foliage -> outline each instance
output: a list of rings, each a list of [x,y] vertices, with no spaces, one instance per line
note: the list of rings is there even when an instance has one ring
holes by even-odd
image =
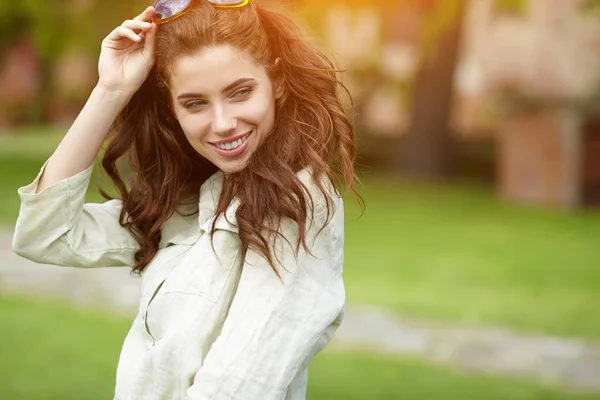
[[[525,7],[527,3],[527,0],[494,0],[496,8],[499,12],[504,12],[513,13],[518,15],[522,15],[525,11]]]
[[[593,13],[599,13],[600,11],[600,0],[586,0],[583,4],[583,8],[584,12]]]
[[[10,21],[8,25],[3,26],[0,37],[5,44],[18,37],[25,35],[31,36],[41,57],[47,59],[56,59],[67,49],[74,47],[85,47],[96,50],[99,48],[101,38],[124,19],[130,18],[141,10],[147,1],[139,0],[125,2],[117,0],[109,0],[85,2],[80,2],[64,0],[21,0],[0,2],[0,19],[4,21]]]
[[[21,114],[32,116],[32,122],[39,122],[44,116],[53,95],[52,72],[57,61],[67,52],[72,49],[82,50],[92,54],[99,54],[101,39],[124,19],[129,18],[140,12],[146,2],[141,0],[126,2],[115,0],[92,1],[46,0],[20,0],[18,1],[0,1],[0,20],[8,22],[0,26],[0,55],[16,42],[22,39],[31,40],[41,63],[40,93],[28,106],[29,110],[22,110]]]
[[[460,13],[464,11],[464,0],[459,0],[447,1],[442,0],[436,2],[426,15],[422,28],[421,50],[423,58],[421,62],[428,62],[435,58],[442,37],[446,35],[449,30],[456,24],[460,17]]]
[[[15,22],[9,23],[2,33],[2,40],[8,44],[12,41],[29,34],[33,39],[40,56],[45,59],[51,59],[60,55],[65,47],[76,37],[73,24],[73,11],[67,8],[65,0],[23,0],[0,3],[0,15],[2,20]]]

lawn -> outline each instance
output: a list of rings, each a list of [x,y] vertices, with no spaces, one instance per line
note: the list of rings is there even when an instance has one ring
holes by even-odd
[[[75,309],[60,302],[27,300],[0,295],[0,352],[2,359],[0,366],[0,398],[14,400],[24,399],[31,400],[110,399],[113,393],[115,368],[122,341],[129,327],[129,321],[95,311]],[[447,400],[482,399],[491,400],[502,399],[519,400],[598,399],[598,396],[567,393],[555,388],[532,383],[486,376],[471,375],[405,358],[380,357],[362,353],[327,350],[317,356],[311,365],[308,395],[309,400],[327,399],[362,400],[407,400],[428,399]]]
[[[564,212],[503,204],[490,189],[470,186],[436,187],[394,182],[380,177],[365,177],[364,196],[368,209],[361,218],[355,201],[346,201],[346,264],[345,275],[350,302],[376,304],[406,316],[431,318],[469,323],[504,325],[534,332],[600,339],[600,214],[596,212]]]
[[[533,332],[600,339],[600,251],[600,214],[589,212],[564,212],[506,205],[497,200],[490,188],[465,185],[444,187],[411,184],[377,175],[363,176],[364,187],[361,191],[367,203],[367,212],[360,218],[357,203],[350,196],[346,200],[346,234],[345,275],[349,303],[380,305],[404,316],[461,322],[500,325]],[[0,136],[0,169],[3,173],[0,184],[0,222],[12,227],[18,212],[17,187],[30,182],[58,141],[60,133],[35,130],[26,135]],[[96,202],[101,198],[92,187],[89,199]]]

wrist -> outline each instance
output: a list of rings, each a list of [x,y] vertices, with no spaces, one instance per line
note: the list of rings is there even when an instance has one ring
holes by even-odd
[[[98,83],[94,89],[93,89],[91,97],[96,99],[99,102],[108,106],[112,108],[121,109],[125,107],[132,97],[134,93],[127,91],[119,89],[111,88]]]

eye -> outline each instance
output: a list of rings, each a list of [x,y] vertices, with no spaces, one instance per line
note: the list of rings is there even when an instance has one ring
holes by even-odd
[[[206,101],[200,100],[193,100],[183,104],[183,107],[187,109],[195,108],[199,108],[204,106],[207,104]]]
[[[241,98],[249,96],[253,92],[253,88],[251,87],[244,87],[234,93],[233,96],[235,98]]]

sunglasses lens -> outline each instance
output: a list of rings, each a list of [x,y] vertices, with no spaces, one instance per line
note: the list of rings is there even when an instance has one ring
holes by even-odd
[[[239,5],[244,3],[244,0],[208,0],[211,4],[219,6],[234,6]]]
[[[190,4],[191,0],[158,0],[154,6],[156,12],[154,17],[158,20],[165,20],[171,18],[184,11]]]

